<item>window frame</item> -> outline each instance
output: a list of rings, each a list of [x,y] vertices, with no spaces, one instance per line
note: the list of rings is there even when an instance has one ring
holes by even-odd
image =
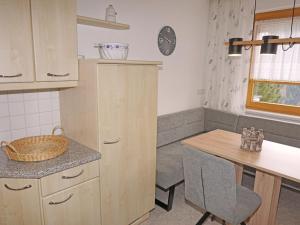
[[[300,106],[296,106],[280,104],[275,103],[259,102],[254,102],[253,99],[254,90],[255,84],[260,82],[267,83],[275,84],[296,85],[300,85],[300,82],[273,81],[263,81],[251,79],[252,68],[254,64],[254,48],[251,49],[250,64],[248,84],[246,104],[246,109],[264,111],[283,114],[300,116]],[[257,21],[266,20],[280,19],[287,18],[292,16],[292,9],[283,9],[285,10],[280,10],[268,12],[258,13],[255,16],[255,27]],[[300,16],[300,7],[295,9],[295,16]]]

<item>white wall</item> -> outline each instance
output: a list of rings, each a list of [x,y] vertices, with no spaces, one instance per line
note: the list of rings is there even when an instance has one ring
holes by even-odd
[[[130,30],[125,31],[113,30],[92,27],[81,25],[78,26],[78,33],[79,53],[89,58],[94,58],[99,56],[97,50],[93,47],[95,43],[113,41],[124,42],[130,44],[129,59],[156,60],[161,60],[164,64],[159,76],[158,111],[159,115],[170,113],[201,106],[204,75],[203,70],[205,58],[206,36],[207,29],[209,0],[191,0],[187,1],[177,0],[90,0],[77,0],[78,4],[78,14],[81,15],[105,19],[105,8],[111,3],[118,13],[117,17],[117,21],[130,24]],[[157,36],[160,28],[165,25],[171,25],[175,30],[177,37],[177,46],[174,53],[170,56],[166,57],[162,56],[157,47]]]

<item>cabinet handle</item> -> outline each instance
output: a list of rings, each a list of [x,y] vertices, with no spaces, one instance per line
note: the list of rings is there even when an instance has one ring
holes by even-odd
[[[47,73],[47,76],[54,77],[66,77],[70,75],[70,73],[62,74],[57,74]]]
[[[15,191],[20,191],[28,189],[32,187],[32,185],[27,185],[21,188],[12,188],[10,187],[6,184],[4,185],[6,189],[7,188],[8,190]]]
[[[66,202],[72,198],[73,196],[73,194],[71,194],[64,200],[59,202],[55,202],[51,201],[50,200],[49,205],[57,205],[62,204]]]
[[[84,170],[82,169],[79,174],[72,176],[62,176],[62,179],[71,179],[81,176],[84,172]]]
[[[0,74],[0,78],[14,78],[23,76],[23,75],[21,72],[20,74],[12,75],[6,75]]]
[[[104,141],[103,144],[115,144],[119,142],[120,142],[120,138],[115,139],[117,140],[111,141]]]

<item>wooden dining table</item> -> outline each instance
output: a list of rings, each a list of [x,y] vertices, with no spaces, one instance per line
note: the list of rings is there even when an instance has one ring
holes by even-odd
[[[241,183],[243,171],[243,166],[248,166],[256,169],[254,191],[259,194],[262,199],[262,203],[258,210],[252,216],[249,224],[254,225],[275,225],[282,178],[285,178],[300,183],[300,149],[298,148],[265,140],[262,145],[262,152],[251,152],[240,149],[241,141],[241,135],[236,133],[217,129],[213,131],[189,138],[182,141],[183,144],[198,150],[224,158],[231,161],[236,164],[237,183]]]

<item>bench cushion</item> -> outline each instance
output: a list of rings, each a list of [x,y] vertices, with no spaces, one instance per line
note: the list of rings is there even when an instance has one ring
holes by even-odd
[[[157,147],[172,143],[190,136],[200,133],[204,131],[204,112],[203,108],[198,108],[179,112],[161,116],[158,117],[158,126],[157,143]]]
[[[238,115],[235,114],[222,111],[213,109],[205,108],[204,125],[205,132],[206,131],[211,131],[217,129],[221,129],[223,130],[235,132],[238,119]]]
[[[183,181],[183,160],[182,162],[183,147],[180,142],[176,142],[171,144],[161,147],[157,149],[157,163],[156,178],[157,176],[156,184],[165,189],[167,189],[173,185]]]

